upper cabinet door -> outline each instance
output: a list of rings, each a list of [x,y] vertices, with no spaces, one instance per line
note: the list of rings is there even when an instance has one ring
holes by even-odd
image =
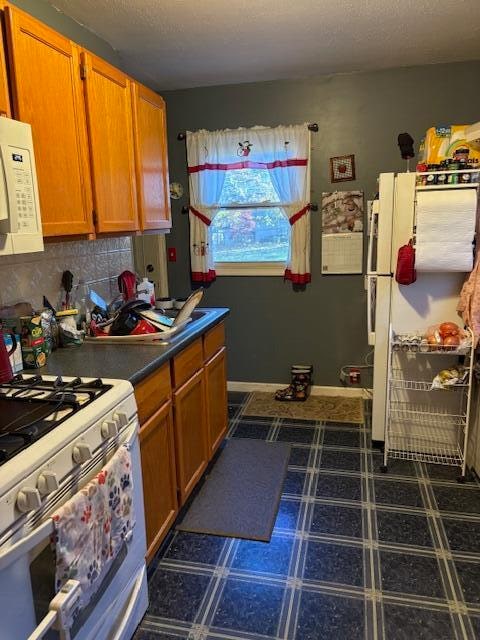
[[[133,122],[131,92],[131,82],[127,76],[104,61],[90,53],[82,52],[82,59],[84,72],[91,165],[96,226],[98,232],[115,232],[134,231],[139,229],[137,210],[133,140]]]
[[[139,84],[133,83],[135,149],[136,161],[138,201],[141,226],[142,230],[171,229],[170,197],[169,192],[168,169],[166,117],[165,103],[159,95]]]
[[[84,102],[80,75],[79,50],[75,44],[21,11],[8,6],[5,10],[10,66],[13,78],[13,109],[15,118],[31,124],[36,159],[43,232],[45,236],[59,236],[91,233],[93,229]]]
[[[4,116],[11,117],[10,95],[9,91],[7,69],[5,54],[6,49],[4,39],[4,12],[0,16],[0,91],[0,116]],[[2,10],[6,7],[0,6]]]

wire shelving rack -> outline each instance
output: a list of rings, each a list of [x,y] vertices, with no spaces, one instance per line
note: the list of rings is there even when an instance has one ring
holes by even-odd
[[[389,361],[388,366],[388,393],[384,457],[382,472],[388,472],[388,459],[400,459],[447,465],[457,465],[462,469],[458,481],[465,481],[470,408],[472,391],[474,352],[473,334],[469,331],[468,347],[442,349],[434,346],[427,350],[398,348],[405,343],[405,336],[396,336],[390,327]],[[432,387],[432,379],[442,368],[461,367],[466,376],[458,383],[438,389]]]

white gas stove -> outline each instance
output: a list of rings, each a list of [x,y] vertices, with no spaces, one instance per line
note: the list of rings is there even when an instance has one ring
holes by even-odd
[[[15,377],[11,383],[0,385],[0,614],[2,621],[0,640],[48,637],[38,631],[40,622],[48,612],[51,598],[55,595],[53,577],[56,564],[48,543],[52,532],[50,515],[97,474],[120,446],[127,444],[131,452],[136,525],[124,557],[109,577],[107,586],[103,585],[97,601],[78,617],[72,636],[79,640],[110,638],[127,639],[131,636],[147,606],[146,578],[144,557],[146,550],[141,467],[138,440],[137,408],[131,384],[123,380],[81,378],[56,378],[52,376],[23,375]],[[47,585],[46,592],[38,593],[38,584]]]

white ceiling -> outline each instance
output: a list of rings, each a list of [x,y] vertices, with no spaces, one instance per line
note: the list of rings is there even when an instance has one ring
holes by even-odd
[[[480,0],[48,0],[57,8],[89,28],[111,44],[120,54],[128,71],[159,89],[169,89],[300,77],[453,61],[480,59]]]

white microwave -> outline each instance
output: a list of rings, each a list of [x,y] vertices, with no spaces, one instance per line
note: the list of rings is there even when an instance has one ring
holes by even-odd
[[[37,180],[31,128],[28,124],[0,116],[0,255],[8,255],[44,251]]]

